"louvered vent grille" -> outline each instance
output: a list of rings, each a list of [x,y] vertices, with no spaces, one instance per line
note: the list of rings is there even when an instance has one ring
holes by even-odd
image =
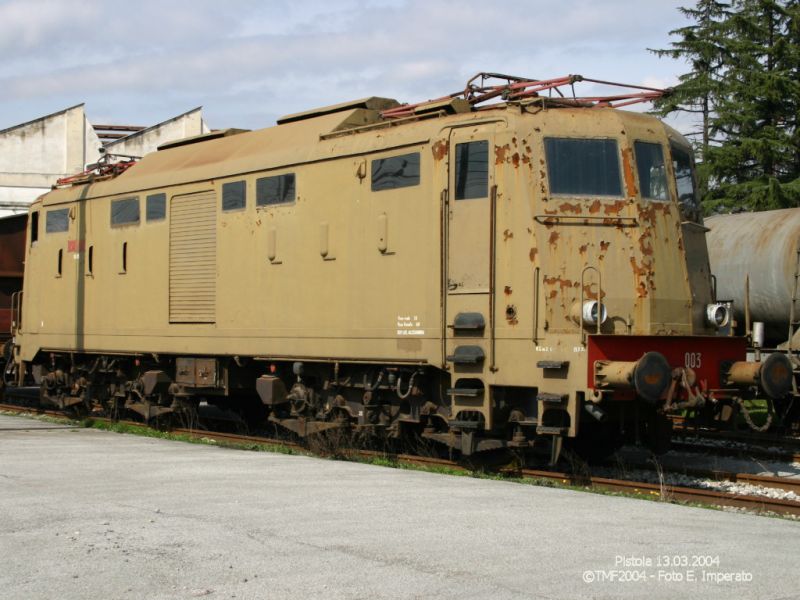
[[[171,323],[214,323],[216,298],[216,197],[214,191],[209,191],[172,197],[170,208],[169,314]]]

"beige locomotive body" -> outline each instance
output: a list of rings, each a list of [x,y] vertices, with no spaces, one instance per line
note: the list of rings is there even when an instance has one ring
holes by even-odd
[[[395,432],[405,427],[467,451],[575,436],[607,419],[629,424],[635,405],[655,411],[675,367],[692,367],[708,389],[722,389],[720,362],[743,360],[743,342],[719,336],[706,317],[713,298],[703,226],[696,216],[687,142],[652,116],[606,108],[550,107],[543,103],[511,103],[471,111],[453,101],[439,111],[399,120],[383,119],[380,111],[396,103],[374,98],[284,118],[275,127],[252,132],[219,132],[152,153],[119,176],[56,189],[32,205],[21,324],[16,336],[18,362],[48,387],[48,397],[62,403],[123,397],[129,405],[174,408],[177,401],[259,398],[272,420],[302,434],[344,424]],[[632,374],[638,368],[657,389],[656,397],[642,401]],[[636,365],[646,353],[657,353],[667,361]]]

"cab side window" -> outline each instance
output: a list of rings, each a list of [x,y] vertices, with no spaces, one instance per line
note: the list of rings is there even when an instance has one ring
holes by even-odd
[[[549,138],[545,138],[544,142],[547,164],[550,193],[576,196],[622,196],[621,176],[618,145],[616,139]]]

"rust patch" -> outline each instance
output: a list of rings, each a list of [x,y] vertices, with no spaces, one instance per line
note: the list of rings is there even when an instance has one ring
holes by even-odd
[[[545,209],[544,212],[545,214],[550,215],[556,215],[558,214],[558,210],[556,209]]]
[[[504,287],[504,294],[508,296],[512,294],[512,290],[511,286],[508,286],[508,285]]]
[[[648,256],[653,256],[653,248],[650,239],[650,235],[646,231],[639,239],[639,247],[642,254]]]
[[[555,247],[557,244],[559,237],[560,239],[560,234],[556,231],[552,231],[549,238],[549,242],[548,240],[549,245]]]
[[[552,286],[558,285],[558,286],[562,293],[564,293],[565,289],[570,289],[574,287],[579,287],[579,282],[574,282],[569,279],[564,279],[560,277],[545,277],[543,281],[545,285]]]
[[[588,244],[584,244],[579,247],[579,253],[583,255],[584,254],[586,253],[588,248]]]
[[[510,148],[508,144],[502,146],[495,146],[495,157],[496,165],[500,165],[506,162],[507,159],[506,154],[509,152]]]
[[[554,299],[556,298],[558,294],[558,290],[553,289],[553,290],[550,291],[549,296],[550,299]]]
[[[598,300],[597,296],[597,292],[592,289],[595,284],[587,283],[589,284],[584,284],[583,289],[583,293],[584,297],[590,299],[594,300]],[[607,296],[606,292],[602,291],[600,297],[601,300]]]
[[[655,291],[655,286],[653,280],[654,274],[651,268],[650,258],[644,257],[641,264],[637,264],[635,257],[630,257],[630,262],[633,272],[637,294],[640,299],[646,297],[648,293],[648,288]]]
[[[627,204],[627,200],[619,200],[612,203],[606,204],[604,207],[604,211],[605,215],[617,215],[624,209]]]
[[[633,197],[639,194],[635,181],[633,171],[633,167],[632,148],[625,148],[622,153],[623,157],[623,172],[628,196]]]
[[[531,165],[532,164],[530,159],[527,155],[523,155],[522,158],[522,163],[530,167]]]
[[[656,224],[656,216],[655,212],[656,210],[652,202],[647,208],[641,207],[638,210],[641,221],[647,223],[650,227],[654,227]]]
[[[505,229],[503,233],[504,241],[506,241],[513,238],[514,236],[512,231],[508,229]]]
[[[595,200],[589,207],[588,209],[590,214],[595,214],[599,212],[601,208],[602,204],[599,200]]]
[[[610,245],[610,242],[608,242],[601,240],[600,242],[600,246],[601,252],[606,252],[608,249]]]
[[[508,305],[505,312],[505,316],[508,323],[513,326],[518,323],[516,306],[512,305]]]
[[[449,146],[445,140],[439,140],[432,145],[432,151],[433,157],[435,161],[439,161],[443,159],[448,153]]]
[[[582,208],[580,204],[573,204],[566,202],[559,205],[559,210],[563,213],[568,213],[581,214]]]
[[[519,153],[515,152],[511,157],[511,161],[514,167],[518,169],[520,161],[520,157]]]
[[[531,262],[535,262],[538,253],[538,249],[534,247],[533,249],[532,247],[529,253],[529,257]]]
[[[512,144],[517,145],[517,139],[516,137],[512,137]]]

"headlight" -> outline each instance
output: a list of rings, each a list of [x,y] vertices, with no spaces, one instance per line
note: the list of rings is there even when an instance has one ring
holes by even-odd
[[[586,324],[595,325],[598,323],[598,317],[601,324],[605,322],[607,318],[607,311],[604,305],[599,302],[594,300],[592,300],[583,302],[582,311],[583,322]]]
[[[706,315],[709,323],[716,328],[721,328],[727,326],[730,321],[730,309],[728,305],[721,303],[715,303],[707,305]]]

